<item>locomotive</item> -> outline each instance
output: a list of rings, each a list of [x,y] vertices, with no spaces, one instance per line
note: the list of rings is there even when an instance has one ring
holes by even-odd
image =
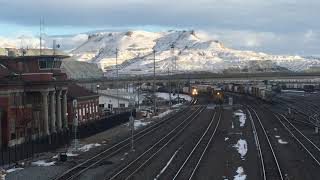
[[[193,97],[197,96],[202,95],[208,96],[209,98],[208,100],[212,101],[217,104],[223,104],[224,100],[224,93],[221,89],[221,88],[205,85],[204,85],[192,86],[190,93]]]

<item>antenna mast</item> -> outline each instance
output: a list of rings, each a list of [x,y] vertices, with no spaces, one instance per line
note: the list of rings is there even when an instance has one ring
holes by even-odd
[[[40,51],[40,57],[42,54],[42,36],[43,32],[42,34],[43,29],[43,25],[44,21],[43,23],[43,18],[40,18],[40,33],[39,37],[40,45],[39,49]]]

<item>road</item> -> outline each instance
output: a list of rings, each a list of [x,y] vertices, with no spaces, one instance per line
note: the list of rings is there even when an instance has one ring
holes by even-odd
[[[311,132],[312,130],[287,118],[283,108],[275,109],[275,105],[266,104],[253,98],[240,95],[228,95],[234,98],[234,105],[216,105],[207,97],[200,97],[198,102],[190,106],[173,117],[166,119],[160,124],[150,126],[135,136],[135,151],[131,151],[126,141],[110,150],[95,160],[94,165],[81,166],[83,171],[73,179],[134,179],[138,180],[145,179],[180,179],[184,180],[189,179],[204,180],[211,179],[273,179],[312,180],[319,179],[320,173],[320,144]]]

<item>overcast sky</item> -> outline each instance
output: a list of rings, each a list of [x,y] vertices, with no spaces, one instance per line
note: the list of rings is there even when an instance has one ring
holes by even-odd
[[[318,55],[320,51],[320,25],[319,21],[320,17],[320,0],[314,0],[74,0],[0,0],[0,36],[5,37],[12,37],[23,34],[30,34],[37,35],[39,32],[39,20],[42,16],[45,21],[45,30],[47,34],[54,35],[79,33],[104,29],[113,30],[139,29],[153,31],[161,31],[171,29],[193,29],[206,32],[213,38],[219,39],[227,46],[240,49],[256,50],[279,54],[289,54]]]

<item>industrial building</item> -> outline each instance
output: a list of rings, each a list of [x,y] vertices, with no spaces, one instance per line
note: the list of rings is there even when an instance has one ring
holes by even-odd
[[[1,138],[0,143],[1,147],[5,147],[23,143],[26,138],[44,137],[64,130],[68,128],[67,111],[67,103],[68,81],[66,73],[61,68],[62,59],[69,57],[62,52],[50,49],[20,49],[2,48],[0,51],[0,122]]]

